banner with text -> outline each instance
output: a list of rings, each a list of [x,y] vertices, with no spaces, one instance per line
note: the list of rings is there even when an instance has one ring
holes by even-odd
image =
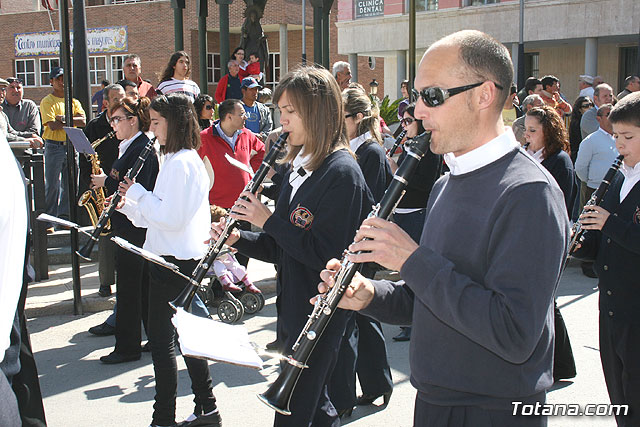
[[[60,41],[60,32],[37,32],[31,33],[15,34],[15,57],[21,57],[55,55],[59,55]],[[128,49],[128,33],[127,26],[119,26],[117,27],[97,28],[87,29],[87,44],[89,53],[103,53],[126,52]],[[71,51],[73,48],[73,33],[71,33]]]
[[[380,16],[384,15],[384,0],[354,0],[355,4],[355,19],[370,17]]]

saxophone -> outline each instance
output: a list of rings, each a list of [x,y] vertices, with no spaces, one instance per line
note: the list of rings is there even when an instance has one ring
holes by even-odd
[[[104,208],[105,198],[104,186],[94,190],[89,189],[82,194],[78,201],[78,206],[83,206],[87,210],[91,223],[95,227]],[[97,153],[92,155],[87,156],[91,162],[91,173],[95,175],[100,173],[100,161]],[[91,145],[94,150],[103,142],[108,139],[115,136],[115,131],[111,131],[107,135],[92,142]],[[110,231],[110,221],[101,234],[102,235],[107,235]]]

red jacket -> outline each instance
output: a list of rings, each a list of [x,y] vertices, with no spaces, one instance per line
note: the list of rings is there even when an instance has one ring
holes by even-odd
[[[201,132],[201,148],[197,151],[201,158],[208,157],[214,171],[214,184],[209,193],[209,202],[226,209],[230,209],[250,179],[249,174],[230,164],[225,157],[225,153],[245,164],[250,164],[252,169],[256,172],[262,162],[265,152],[265,146],[249,129],[243,128],[236,141],[235,150],[231,149],[230,145],[217,133],[216,125],[220,121],[216,121],[213,125]]]

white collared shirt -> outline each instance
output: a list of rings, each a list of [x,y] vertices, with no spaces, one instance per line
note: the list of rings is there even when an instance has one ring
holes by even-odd
[[[632,189],[640,180],[640,162],[633,167],[627,166],[624,161],[620,169],[625,178],[620,190],[620,202],[622,202],[626,197]]]
[[[469,152],[457,157],[452,153],[448,153],[444,155],[444,159],[452,175],[458,175],[467,173],[476,170],[497,160],[519,146],[519,144],[510,128],[505,128],[505,132],[495,138],[475,149]]]
[[[124,207],[120,211],[126,215],[136,227],[148,228],[143,248],[161,256],[173,256],[181,260],[198,259],[205,254],[207,246],[204,242],[209,236],[210,222],[209,195],[209,179],[203,163],[195,150],[183,149],[175,153],[167,154],[158,174],[153,192],[147,190],[137,182],[127,190]]]
[[[303,166],[309,161],[311,155],[303,155],[304,147],[298,154],[292,163],[292,171],[289,177],[289,182],[292,188],[289,202],[291,203],[292,200],[300,186],[312,175],[313,171],[305,169]]]
[[[139,130],[134,136],[126,140],[121,141],[119,145],[119,151],[118,158],[121,158],[124,154],[133,141],[140,135],[143,133]]]
[[[239,130],[235,131],[233,135],[230,137],[225,134],[220,125],[220,121],[216,125],[216,129],[219,136],[223,138],[230,146],[235,152],[235,144],[239,135],[240,135],[241,131],[242,130]]]
[[[543,147],[538,150],[534,152],[531,149],[527,148],[526,152],[535,160],[539,163],[541,163],[544,159],[544,147]]]
[[[370,131],[367,131],[367,132],[351,140],[350,141],[350,147],[353,152],[356,152],[359,147],[365,142],[370,139],[371,139],[371,135]]]

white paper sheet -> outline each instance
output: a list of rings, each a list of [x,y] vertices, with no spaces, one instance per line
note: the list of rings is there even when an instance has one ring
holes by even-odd
[[[182,308],[178,308],[176,313],[171,320],[178,331],[180,347],[183,355],[249,367],[261,370],[264,364],[249,341],[248,333],[245,327],[240,325],[231,325],[215,320],[199,317],[186,312]]]

